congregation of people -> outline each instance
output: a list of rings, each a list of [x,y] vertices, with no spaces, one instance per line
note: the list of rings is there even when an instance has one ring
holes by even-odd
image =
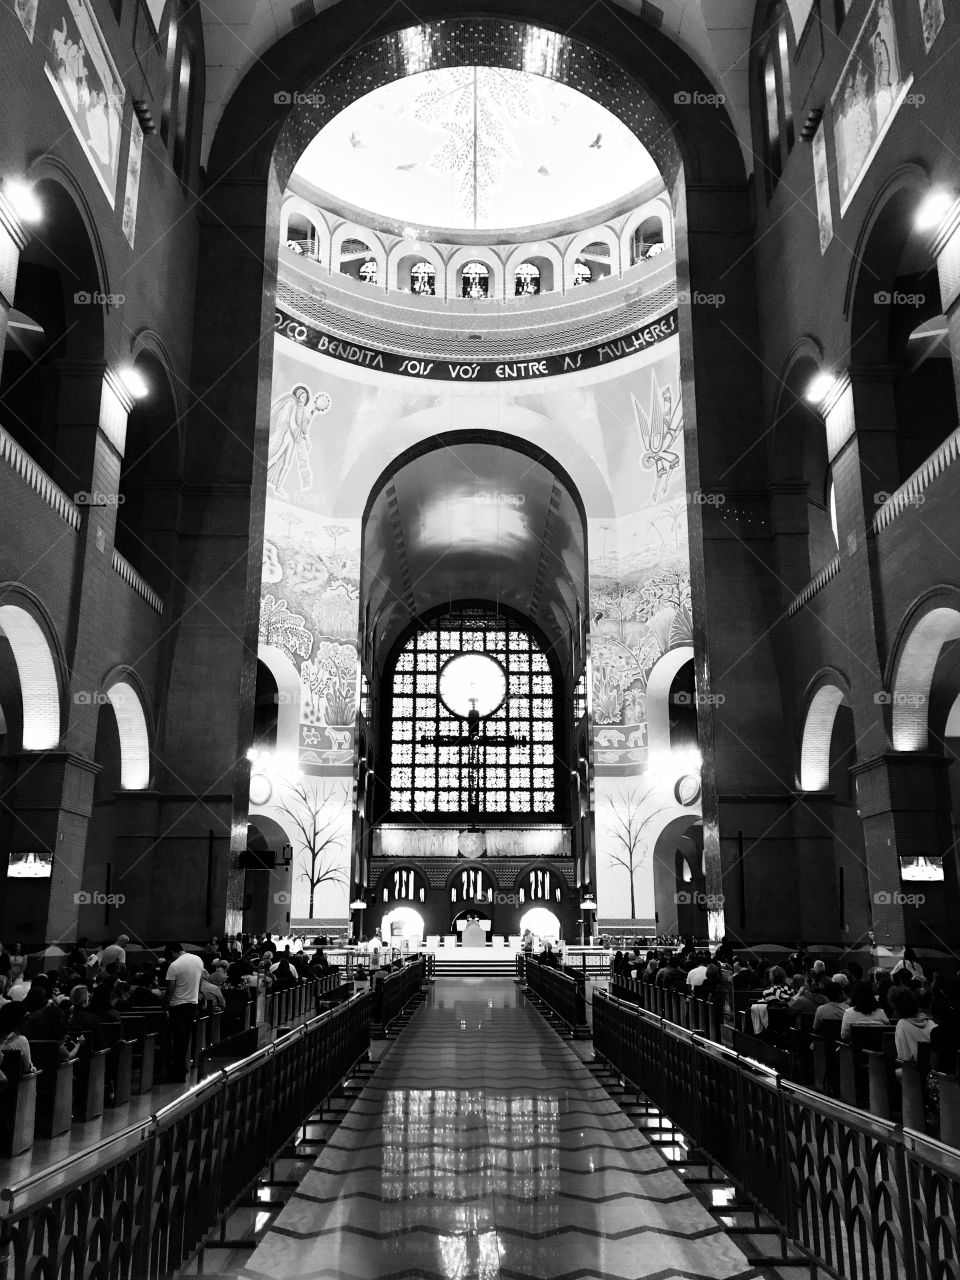
[[[55,1041],[62,1060],[107,1048],[107,1024],[120,1024],[123,1014],[139,1015],[152,1010],[165,1016],[163,1041],[169,1057],[166,1079],[173,1084],[187,1081],[190,1042],[195,1022],[204,1011],[220,1011],[223,1035],[246,1026],[249,1006],[257,1001],[258,993],[294,987],[302,980],[321,977],[332,971],[323,951],[328,939],[321,938],[308,948],[303,939],[275,940],[268,934],[213,938],[205,948],[187,949],[178,942],[170,943],[159,956],[138,949],[136,962],[128,953],[130,938],[123,934],[99,947],[82,937],[60,961],[59,968],[50,968],[51,957],[42,957],[31,964],[18,943],[8,952],[0,943],[0,1051],[14,1050],[20,1053],[22,1073],[33,1071],[31,1043]]]
[[[693,939],[685,939],[679,948],[617,950],[612,961],[612,973],[703,998],[722,1000],[727,991],[740,989],[759,993],[750,1008],[753,1032],[761,1037],[769,1034],[771,1010],[778,1010],[778,1020],[799,1025],[804,1015],[812,1015],[812,1032],[849,1042],[856,1026],[894,1026],[897,1063],[918,1061],[918,1045],[929,1043],[933,1062],[952,1071],[960,1048],[960,975],[948,971],[927,974],[910,946],[892,968],[875,967],[865,971],[857,961],[848,961],[834,969],[823,959],[809,954],[801,947],[779,965],[739,952],[725,939],[712,953],[699,949]]]

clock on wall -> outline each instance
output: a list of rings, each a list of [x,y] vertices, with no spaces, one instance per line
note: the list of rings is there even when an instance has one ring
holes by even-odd
[[[485,653],[472,652],[456,655],[444,665],[439,676],[439,692],[441,700],[450,712],[465,719],[474,707],[481,717],[486,717],[494,713],[503,703],[507,689],[506,673],[500,663]]]

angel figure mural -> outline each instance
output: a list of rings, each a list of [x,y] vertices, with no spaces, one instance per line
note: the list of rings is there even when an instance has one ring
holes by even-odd
[[[279,497],[288,498],[284,485],[291,465],[296,458],[302,490],[312,487],[313,475],[309,458],[311,443],[309,432],[313,417],[328,412],[332,402],[330,396],[321,391],[311,402],[311,391],[303,384],[297,384],[289,392],[275,401],[271,409],[267,477],[268,483]]]
[[[651,498],[655,503],[663,497],[670,481],[671,474],[680,464],[680,455],[673,451],[673,446],[682,429],[682,408],[679,402],[674,405],[673,394],[668,385],[661,391],[655,372],[652,377],[650,410],[649,414],[643,410],[635,396],[631,396],[643,445],[640,460],[645,470],[654,469],[656,473]]]

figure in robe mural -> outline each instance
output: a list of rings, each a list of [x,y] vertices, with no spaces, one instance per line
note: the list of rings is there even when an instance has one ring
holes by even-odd
[[[682,429],[682,409],[679,401],[674,405],[672,392],[669,386],[661,390],[655,374],[652,379],[650,409],[649,414],[643,410],[635,396],[631,396],[643,444],[640,460],[644,469],[655,469],[656,475],[650,500],[657,502],[662,498],[670,482],[671,473],[680,465],[680,455],[672,449]]]
[[[313,474],[309,457],[312,446],[309,431],[313,417],[328,412],[332,402],[330,396],[321,391],[310,403],[311,392],[305,384],[297,384],[291,391],[274,402],[271,411],[267,476],[268,483],[279,497],[286,498],[285,482],[291,466],[296,457],[301,487],[305,491],[313,486]]]

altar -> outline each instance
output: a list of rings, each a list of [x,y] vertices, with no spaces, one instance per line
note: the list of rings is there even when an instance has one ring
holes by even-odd
[[[456,926],[459,933],[461,946],[465,948],[485,948],[487,944],[487,934],[491,928],[491,922],[487,920],[457,920]]]

